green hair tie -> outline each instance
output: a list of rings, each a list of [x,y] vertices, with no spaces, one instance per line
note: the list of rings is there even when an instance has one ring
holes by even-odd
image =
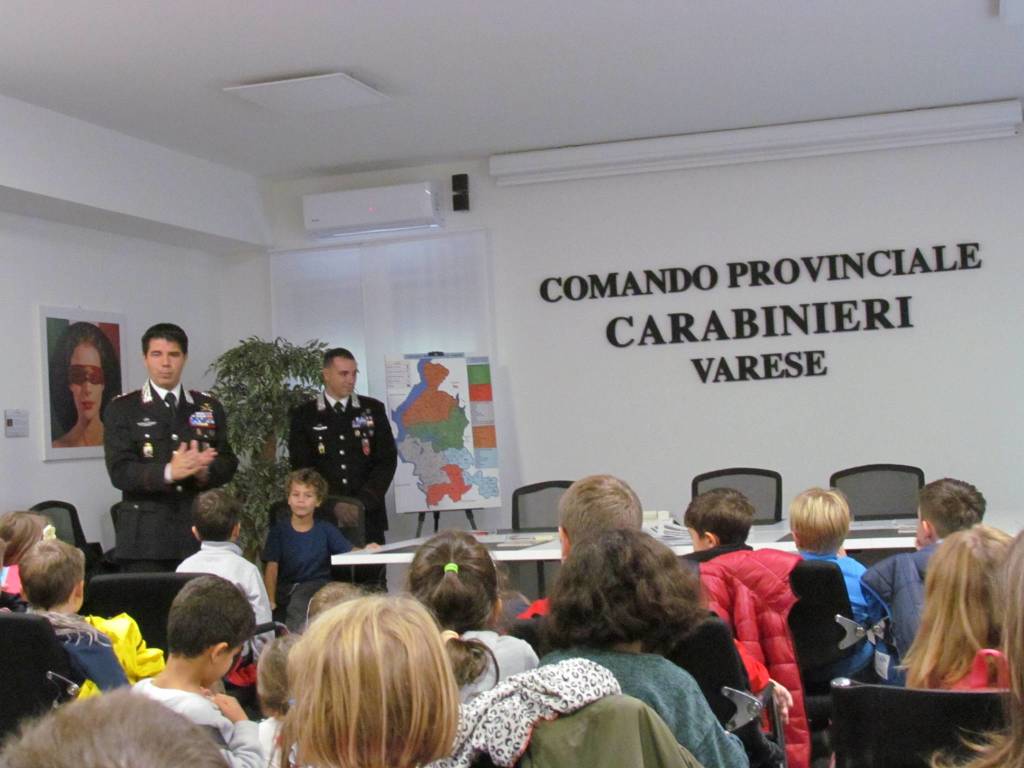
[[[446,573],[451,572],[457,574],[459,573],[459,565],[453,562],[449,562],[444,566],[443,571]]]

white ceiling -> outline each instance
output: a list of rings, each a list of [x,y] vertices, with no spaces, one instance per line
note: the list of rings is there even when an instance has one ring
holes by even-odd
[[[491,153],[735,128],[1024,97],[1024,26],[1001,21],[996,0],[379,0],[90,0],[14,0],[4,3],[0,39],[0,93],[261,176],[276,178],[486,156]],[[316,115],[275,113],[221,92],[223,86],[343,70],[393,98],[387,103]]]

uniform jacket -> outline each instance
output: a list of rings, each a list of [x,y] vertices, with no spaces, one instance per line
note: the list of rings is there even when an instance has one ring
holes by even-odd
[[[801,559],[798,555],[769,549],[741,551],[724,554],[700,565],[701,580],[709,600],[709,607],[731,626],[737,639],[749,653],[766,665],[772,677],[790,690],[793,697],[789,723],[784,728],[789,768],[807,768],[810,764],[810,734],[804,706],[802,684],[794,647],[787,623],[788,615],[796,600],[789,583],[789,574]]]
[[[191,534],[191,505],[197,493],[228,483],[239,463],[228,442],[226,415],[220,403],[207,392],[185,390],[173,419],[167,405],[156,397],[148,380],[144,388],[123,395],[110,402],[104,416],[104,440],[106,465],[113,485],[122,491],[123,500],[118,506],[116,534],[116,555],[123,559],[181,559],[195,552],[199,546]],[[208,481],[202,485],[193,477],[171,484],[165,482],[164,471],[178,445],[196,439],[215,448],[219,453],[209,468]]]
[[[292,413],[289,437],[289,454],[292,469],[313,468],[327,480],[330,496],[356,496],[364,503],[366,510],[366,531],[368,541],[383,541],[383,533],[388,527],[385,503],[385,496],[393,478],[397,464],[397,450],[385,407],[379,400],[351,393],[346,411],[341,414],[333,412],[322,391],[316,398],[297,407]]]

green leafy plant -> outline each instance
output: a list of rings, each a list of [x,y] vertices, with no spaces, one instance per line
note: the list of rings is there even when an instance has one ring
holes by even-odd
[[[220,355],[207,370],[215,376],[213,391],[227,410],[229,440],[240,461],[239,470],[226,489],[241,502],[243,508],[240,545],[248,557],[255,558],[266,533],[270,506],[284,497],[283,484],[289,465],[284,457],[291,409],[314,395],[322,380],[322,358],[327,345],[315,339],[299,347],[279,337],[271,342],[251,336]]]

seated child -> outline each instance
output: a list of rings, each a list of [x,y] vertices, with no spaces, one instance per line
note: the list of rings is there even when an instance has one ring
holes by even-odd
[[[265,648],[258,663],[257,690],[261,710],[265,718],[258,724],[260,745],[269,768],[277,768],[280,764],[280,749],[279,732],[285,716],[288,712],[290,696],[287,675],[287,660],[291,649],[301,636],[296,634],[288,634],[274,639]]]
[[[282,754],[295,756],[291,764],[307,766],[387,766],[391,768],[414,768],[448,756],[451,752],[459,716],[458,691],[437,625],[424,607],[411,598],[376,596],[347,601],[319,615],[289,654],[288,675],[294,699],[282,732]]]
[[[573,658],[588,659],[613,672],[625,694],[639,699],[655,710],[673,731],[678,742],[692,753],[703,766],[748,766],[748,760],[739,738],[727,733],[716,719],[695,680],[688,673],[661,655],[705,617],[700,598],[700,585],[695,574],[681,564],[670,549],[641,531],[611,530],[572,545],[551,594],[548,634],[554,650],[541,660],[545,665]]]
[[[1012,684],[1006,698],[1007,727],[1003,732],[990,734],[973,748],[974,757],[966,761],[959,761],[949,756],[936,756],[931,763],[938,768],[1005,768],[1024,765],[1024,601],[1020,600],[1024,592],[1024,533],[1019,533],[1012,543],[1004,572],[1006,581],[1005,589],[1007,597],[1005,601],[1001,618],[1004,629],[1004,643]]]
[[[462,701],[467,701],[478,693],[492,688],[507,677],[537,667],[538,659],[532,647],[522,639],[498,634],[494,629],[502,614],[497,571],[489,552],[473,535],[462,531],[446,530],[435,535],[417,550],[407,576],[407,590],[432,612],[442,628],[458,634],[465,643],[448,643],[456,659],[465,652],[470,658],[456,662],[456,676]]]
[[[306,622],[307,626],[318,616],[331,608],[344,602],[366,596],[366,592],[360,586],[347,582],[329,582],[322,587],[314,594],[309,603]]]
[[[867,569],[852,557],[838,554],[849,531],[851,517],[847,500],[841,491],[834,489],[827,490],[815,487],[807,490],[795,497],[789,508],[789,522],[794,541],[802,557],[807,560],[822,560],[835,563],[842,573],[850,603],[853,619],[863,626],[872,624],[882,619],[882,611],[876,603],[870,607],[861,587],[861,577]],[[868,668],[873,658],[873,645],[862,640],[846,658],[840,660],[829,671],[829,677],[851,677]]]
[[[20,560],[32,545],[42,540],[44,529],[49,522],[45,517],[31,512],[17,511],[0,515],[0,537],[6,544],[3,560],[2,593],[17,597],[21,597]]]
[[[83,603],[85,567],[85,556],[80,550],[64,542],[54,539],[35,543],[21,558],[21,585],[32,612],[42,615],[50,622],[69,659],[74,682],[81,686],[80,697],[129,685],[129,680],[115,653],[112,640],[108,636],[85,621],[77,612]],[[161,665],[157,664],[151,672],[157,673]]]
[[[810,733],[804,709],[802,684],[786,620],[787,606],[794,600],[788,576],[799,559],[797,555],[772,549],[753,550],[746,542],[754,517],[754,508],[747,498],[737,490],[724,488],[710,490],[692,499],[684,513],[684,523],[693,541],[693,553],[682,556],[683,561],[697,564],[710,608],[732,627],[737,649],[748,674],[751,691],[760,692],[769,682],[774,683],[773,694],[783,720],[788,763],[795,768],[808,765],[810,758]]]
[[[965,690],[1009,687],[1006,661],[1001,651],[1002,619],[1007,598],[1004,568],[1012,540],[1010,536],[992,527],[980,524],[968,530],[953,533],[942,542],[933,556],[926,576],[924,606],[918,633],[905,659],[908,687]],[[1021,599],[1019,593],[1010,599]]]
[[[300,469],[289,474],[285,486],[291,518],[282,519],[271,525],[262,555],[266,564],[264,579],[275,619],[284,622],[292,632],[301,632],[304,626],[309,602],[314,593],[330,580],[331,555],[352,551],[353,547],[335,525],[316,519],[313,514],[326,497],[327,485],[322,476],[312,469]]]
[[[205,730],[157,703],[143,699],[125,689],[100,696],[65,704],[25,724],[19,734],[7,740],[0,754],[0,764],[6,768],[126,768],[224,768],[224,763],[217,745]]]
[[[168,618],[168,658],[166,668],[154,678],[137,683],[133,690],[154,699],[199,725],[208,727],[219,739],[223,757],[230,766],[263,767],[266,763],[260,746],[257,725],[249,720],[236,700],[224,694],[214,694],[209,690],[228,672],[245,641],[249,639],[255,626],[253,611],[246,597],[235,585],[217,576],[202,575],[184,585],[172,603]]]
[[[200,543],[200,551],[183,560],[176,569],[178,573],[208,573],[227,579],[244,592],[252,607],[257,626],[272,622],[269,597],[258,567],[242,556],[241,550],[236,543],[240,532],[240,503],[221,488],[201,493],[194,504],[192,533]],[[261,646],[274,637],[271,632],[255,644],[257,654]]]
[[[959,530],[965,530],[982,521],[986,507],[986,500],[974,485],[955,479],[945,478],[926,484],[919,494],[918,518],[916,542],[918,548],[916,552],[895,554],[871,566],[861,578],[868,601],[878,601],[890,618],[891,637],[898,657],[904,658],[917,633],[924,597],[924,583],[929,561],[942,539]],[[896,672],[886,677],[898,680],[900,674]]]

